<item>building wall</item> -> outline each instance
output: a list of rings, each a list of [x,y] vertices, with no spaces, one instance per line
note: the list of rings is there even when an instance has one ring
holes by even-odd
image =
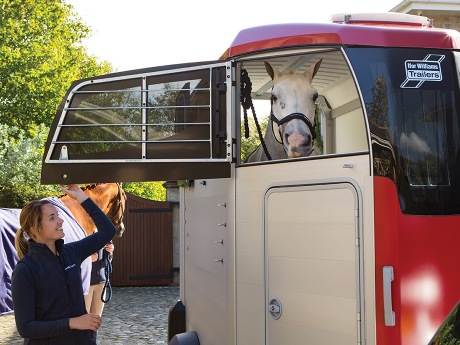
[[[167,201],[171,204],[172,208],[173,226],[173,260],[174,284],[179,284],[180,255],[180,206],[179,202],[180,198],[179,187],[176,181],[166,181],[163,185],[166,189],[166,197]]]
[[[460,31],[460,0],[403,0],[388,12],[402,13],[426,17],[433,20],[433,26],[436,28],[441,28],[452,29]]]
[[[432,19],[433,19],[433,24],[435,28],[440,28],[453,29],[459,31],[460,31],[460,12],[457,12],[457,15],[451,15],[447,16],[447,15],[428,17]]]

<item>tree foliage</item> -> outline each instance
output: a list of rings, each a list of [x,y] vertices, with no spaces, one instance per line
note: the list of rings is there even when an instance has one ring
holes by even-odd
[[[386,80],[384,76],[380,76],[375,79],[375,84],[372,88],[372,93],[373,97],[366,105],[368,111],[369,117],[373,123],[383,129],[389,129],[389,119],[388,115],[389,109]]]
[[[241,161],[244,161],[261,143],[253,116],[248,116],[249,136],[248,138],[245,138],[244,122],[242,120],[241,127]],[[261,128],[262,135],[266,135],[265,134],[268,123],[269,118],[267,115],[266,117],[258,118],[258,121]]]
[[[10,127],[6,125],[0,124],[0,155],[2,166],[0,173],[0,207],[13,208],[22,208],[26,202],[35,199],[39,199],[50,196],[62,194],[56,186],[44,185],[40,185],[41,162],[43,154],[43,148],[47,137],[48,131],[45,125],[36,125],[32,124],[27,132],[16,127]]]
[[[62,194],[57,185],[40,185],[41,163],[48,131],[57,109],[72,81],[112,72],[112,67],[107,61],[99,62],[96,57],[90,56],[81,42],[90,35],[91,31],[64,0],[37,0],[33,1],[13,0],[0,0],[0,157],[2,164],[0,172],[0,207],[21,208],[29,200]],[[147,198],[158,200],[164,200],[166,192],[159,181],[149,183],[131,183],[124,186],[129,192]]]
[[[111,72],[111,65],[107,62],[98,62],[96,58],[88,55],[87,51],[81,44],[82,40],[90,35],[90,30],[75,13],[70,5],[65,4],[64,0],[37,0],[33,1],[13,0],[0,0],[0,123],[6,124],[27,130],[29,124],[45,124],[49,126],[61,101],[72,81],[96,75]]]
[[[139,183],[137,182],[123,183],[123,189],[127,192],[147,199],[159,201],[166,201],[166,190],[163,186],[164,181],[154,181],[152,182],[145,182]]]
[[[32,124],[27,132],[16,127],[10,127],[6,125],[0,124],[0,156],[2,163],[2,168],[0,171],[0,207],[13,208],[22,208],[28,201],[53,196],[61,195],[62,193],[58,185],[40,185],[41,164],[37,164],[42,160],[44,146],[48,132],[48,128],[44,125],[38,125]],[[132,194],[145,198],[160,201],[166,201],[166,190],[163,186],[163,182],[147,182],[143,183],[123,183],[123,189]]]

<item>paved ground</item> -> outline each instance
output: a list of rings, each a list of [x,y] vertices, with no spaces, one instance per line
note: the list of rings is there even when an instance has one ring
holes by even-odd
[[[169,310],[179,298],[179,286],[169,286],[167,287],[114,287],[111,301],[106,304],[103,313],[103,322],[98,334],[99,345],[122,345],[167,344],[167,323]],[[13,314],[0,316],[0,345],[18,345],[23,344],[23,341],[17,333]]]

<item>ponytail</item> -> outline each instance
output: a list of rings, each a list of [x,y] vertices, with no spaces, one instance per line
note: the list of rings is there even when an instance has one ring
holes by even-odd
[[[28,250],[28,241],[25,237],[24,234],[24,230],[21,228],[16,232],[15,237],[15,246],[19,259],[21,259],[27,254]]]
[[[15,244],[16,250],[18,254],[19,259],[21,259],[27,254],[28,250],[28,238],[34,238],[33,236],[39,233],[41,227],[42,215],[42,206],[50,203],[48,200],[45,199],[41,200],[37,200],[29,202],[21,211],[19,220],[21,228],[17,232],[15,236]],[[32,228],[35,234],[31,234]]]

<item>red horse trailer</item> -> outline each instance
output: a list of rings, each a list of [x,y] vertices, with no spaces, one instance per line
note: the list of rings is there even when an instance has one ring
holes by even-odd
[[[123,181],[181,180],[180,271],[180,300],[170,313],[169,344],[194,345],[374,344],[381,345],[460,344],[459,303],[460,295],[460,270],[456,268],[455,255],[460,239],[460,36],[459,32],[434,28],[429,18],[393,13],[376,14],[337,14],[330,23],[269,25],[242,30],[219,60],[157,67],[104,75],[74,82],[62,102],[50,132],[43,161],[42,176],[43,184]],[[268,129],[264,137],[260,127],[260,149],[247,158],[245,131],[248,116],[254,116],[256,125],[268,115]]]

